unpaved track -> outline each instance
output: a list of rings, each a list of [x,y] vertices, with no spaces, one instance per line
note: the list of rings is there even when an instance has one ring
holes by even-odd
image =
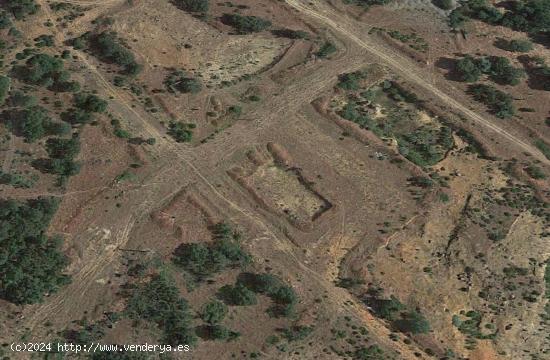
[[[431,78],[431,75],[400,55],[395,53],[389,53],[388,50],[369,40],[369,35],[365,34],[352,25],[354,20],[342,16],[329,7],[322,1],[313,2],[309,1],[305,2],[300,0],[285,0],[290,6],[332,28],[382,60],[387,65],[399,73],[410,82],[418,85],[429,91],[444,103],[465,115],[470,119],[500,135],[523,150],[531,154],[543,163],[550,164],[550,161],[535,147],[527,143],[495,124],[491,121],[479,115],[444,92],[439,89],[427,80]]]

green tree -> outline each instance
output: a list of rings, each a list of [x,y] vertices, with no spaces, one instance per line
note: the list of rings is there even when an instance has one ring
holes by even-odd
[[[219,291],[219,295],[224,301],[230,305],[245,306],[254,305],[257,303],[257,299],[255,293],[250,290],[245,286],[239,283],[235,285],[226,285],[222,287]]]
[[[459,75],[461,81],[469,82],[473,82],[478,81],[482,74],[482,72],[474,58],[470,56],[465,56],[464,58],[460,59],[456,63],[456,69]]]
[[[228,310],[227,306],[223,303],[219,301],[214,300],[204,305],[200,312],[201,319],[210,325],[214,325],[220,323],[224,319],[227,314]]]

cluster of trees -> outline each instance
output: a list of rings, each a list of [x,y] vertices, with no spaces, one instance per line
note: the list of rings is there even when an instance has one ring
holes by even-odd
[[[233,231],[229,225],[225,223],[219,223],[214,230],[214,237],[213,241],[207,244],[201,243],[191,243],[183,244],[175,250],[173,261],[177,265],[194,276],[199,281],[210,277],[218,273],[228,267],[234,268],[247,266],[251,261],[251,257],[240,247],[240,234]]]
[[[232,340],[241,335],[237,332],[232,331],[221,324],[228,312],[227,306],[222,302],[214,300],[203,306],[200,312],[200,317],[207,325],[203,327],[201,332],[205,335],[206,338],[216,340]]]
[[[64,70],[63,60],[46,54],[40,53],[29,58],[24,65],[14,66],[13,71],[16,77],[25,82],[33,85],[42,86],[54,91],[66,91],[75,92],[80,90],[80,86],[78,82],[74,81],[70,81],[70,74]]]
[[[106,31],[98,34],[93,34],[88,32],[78,38],[73,39],[71,42],[72,46],[77,49],[82,49],[88,47],[102,60],[106,62],[110,62],[116,64],[122,68],[122,73],[133,76],[139,74],[142,68],[142,66],[136,61],[133,53],[126,47],[122,43],[115,32]]]
[[[12,200],[0,200],[0,253],[0,298],[18,304],[27,304],[39,302],[46,295],[56,291],[59,287],[69,282],[69,277],[62,273],[67,263],[67,259],[60,251],[62,239],[58,237],[48,237],[45,233],[57,208],[57,201],[52,199],[40,198],[23,202]]]
[[[498,39],[495,44],[499,48],[512,52],[516,52],[525,53],[530,51],[533,49],[533,45],[531,41],[522,39],[513,39],[509,40],[503,39]]]
[[[249,273],[242,273],[237,280],[237,285],[232,289],[239,287],[244,287],[253,292],[265,295],[271,298],[274,304],[267,310],[271,317],[287,317],[293,315],[295,312],[295,307],[298,302],[298,297],[294,290],[291,286],[284,284],[283,281],[274,275],[266,273],[259,274]],[[232,301],[239,300],[232,297]],[[237,294],[231,294],[234,295],[239,295],[238,291]]]
[[[194,330],[191,326],[192,316],[187,302],[184,298],[180,297],[179,290],[175,284],[173,279],[163,272],[153,277],[148,283],[138,287],[128,302],[126,312],[130,318],[136,321],[146,320],[155,323],[160,328],[163,333],[162,342],[172,345],[186,344],[190,345],[194,345],[197,340]]]
[[[483,103],[488,106],[491,112],[496,116],[500,118],[511,118],[515,113],[515,108],[513,104],[513,98],[508,94],[497,89],[493,86],[484,84],[474,84],[469,86],[469,92],[473,95],[474,99]]]
[[[208,11],[209,5],[209,0],[173,0],[173,3],[180,8],[186,11],[190,12],[205,13]]]
[[[513,67],[508,59],[504,57],[499,57],[495,56],[474,58],[468,55],[457,61],[456,66],[456,70],[461,80],[467,82],[474,82],[479,80],[482,75],[488,75],[490,79],[499,84],[506,85],[518,85],[521,79],[526,74],[522,69]]]
[[[2,117],[6,119],[6,123],[11,132],[18,136],[24,137],[27,142],[31,143],[47,135],[60,135],[65,133],[69,130],[66,126],[53,122],[46,109],[38,105],[34,105],[23,109],[10,109],[3,112]]]
[[[60,115],[62,118],[69,123],[76,124],[86,124],[92,121],[94,113],[104,113],[106,110],[108,105],[107,101],[94,94],[80,92],[74,95],[73,100],[75,106]]]
[[[399,152],[409,160],[418,165],[425,167],[434,165],[443,159],[446,152],[454,146],[454,142],[451,129],[447,126],[443,126],[437,129],[426,127],[421,127],[409,133],[403,134],[397,138]]]
[[[190,142],[193,137],[193,129],[195,129],[196,125],[191,123],[187,123],[171,121],[168,128],[168,134],[174,138],[176,142]]]
[[[382,90],[391,98],[396,101],[402,101],[407,102],[413,104],[417,104],[421,102],[416,95],[410,91],[407,90],[397,83],[398,82],[385,80],[382,84]]]
[[[37,13],[40,7],[34,0],[7,0],[3,2],[3,7],[14,16],[15,19],[20,20],[24,19],[27,15],[33,15]]]
[[[181,70],[177,70],[169,74],[165,79],[164,83],[167,88],[169,92],[174,93],[178,92],[183,93],[190,93],[194,94],[199,93],[202,89],[202,85],[200,80],[193,77]]]
[[[61,177],[60,181],[63,182],[66,178],[77,174],[80,170],[80,165],[74,161],[75,157],[80,153],[80,143],[78,137],[73,137],[68,139],[60,138],[51,138],[46,141],[46,149],[50,159],[41,159],[39,166],[43,171],[59,175]]]
[[[253,16],[248,16],[237,14],[229,14],[225,13],[221,19],[224,24],[231,26],[240,34],[246,34],[263,31],[271,27],[272,23],[268,20],[263,19],[259,17]]]
[[[546,0],[534,0],[514,1],[510,2],[508,10],[503,12],[491,5],[485,0],[463,0],[460,7],[452,11],[450,15],[450,25],[454,28],[460,27],[470,18],[475,18],[490,24],[501,25],[511,28],[517,31],[523,31],[532,34],[536,34],[542,32],[548,33],[550,26],[550,3]]]
[[[380,317],[387,320],[398,330],[402,332],[416,334],[426,333],[430,331],[430,326],[424,315],[413,309],[409,309],[396,298],[392,296],[388,299],[378,297],[379,294],[371,294],[366,300],[367,303],[371,306],[375,314]]]

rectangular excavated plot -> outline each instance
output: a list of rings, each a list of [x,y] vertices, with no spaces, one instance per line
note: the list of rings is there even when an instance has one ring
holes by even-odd
[[[272,163],[268,163],[257,168],[255,172],[250,175],[249,179],[249,185],[264,201],[267,206],[280,212],[284,213],[289,217],[291,221],[298,223],[305,223],[313,221],[332,206],[331,204],[319,194],[309,188],[306,182],[301,176],[298,170],[291,169],[287,170],[280,168]]]

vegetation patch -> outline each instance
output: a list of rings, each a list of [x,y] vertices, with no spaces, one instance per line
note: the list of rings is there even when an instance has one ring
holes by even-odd
[[[503,119],[512,117],[515,113],[515,108],[513,104],[513,98],[508,94],[497,89],[491,85],[479,84],[470,85],[469,90],[468,90],[475,100],[487,105],[491,113],[498,117]]]
[[[271,22],[262,18],[254,16],[246,16],[238,14],[224,14],[220,20],[225,24],[231,26],[240,34],[247,34],[259,32],[263,31],[271,27]]]
[[[69,282],[69,277],[62,272],[68,263],[67,259],[60,251],[62,239],[56,236],[50,237],[45,234],[51,220],[57,208],[58,203],[55,199],[40,198],[23,202],[12,200],[0,200],[0,242],[2,246],[0,250],[0,298],[18,304],[27,304],[40,302],[46,294],[52,293]]]
[[[138,286],[135,290],[133,295],[128,301],[126,312],[130,318],[136,321],[146,320],[155,323],[163,333],[161,340],[165,343],[173,345],[185,344],[192,345],[196,343],[197,339],[191,324],[192,316],[187,301],[180,296],[179,291],[173,280],[168,274],[163,272],[152,277],[149,282]]]
[[[251,257],[241,248],[240,244],[241,234],[235,231],[227,223],[219,223],[213,230],[214,237],[213,242],[206,244],[200,243],[182,244],[175,250],[173,261],[176,265],[192,275],[196,280],[201,281],[213,276],[218,273],[227,268],[237,268],[247,266],[251,261]]]

